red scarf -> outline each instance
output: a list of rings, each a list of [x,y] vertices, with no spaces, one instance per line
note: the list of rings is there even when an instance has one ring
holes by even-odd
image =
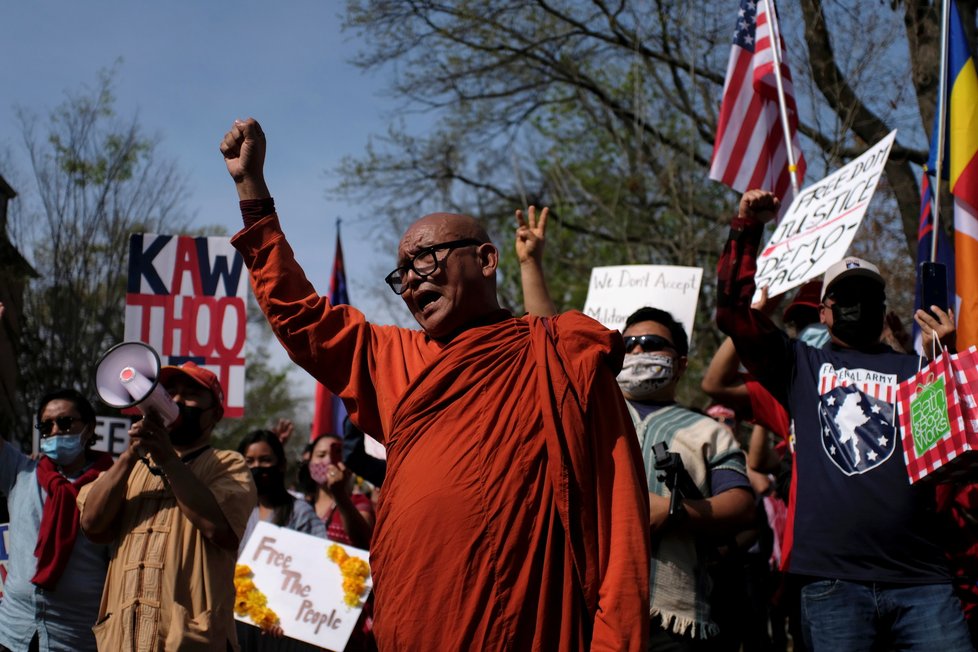
[[[37,569],[32,581],[36,586],[53,591],[64,571],[71,554],[79,529],[79,513],[75,502],[80,488],[96,479],[100,473],[111,467],[113,459],[107,452],[94,453],[93,464],[72,482],[66,479],[58,470],[56,465],[49,457],[41,456],[36,470],[39,486],[49,494],[44,504],[38,539],[34,554],[37,558]]]

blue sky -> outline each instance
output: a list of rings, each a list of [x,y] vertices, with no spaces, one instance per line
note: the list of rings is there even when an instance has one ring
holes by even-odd
[[[162,153],[175,160],[188,177],[190,193],[187,203],[199,225],[220,224],[232,234],[241,226],[235,192],[218,150],[219,142],[235,117],[256,116],[269,138],[266,174],[287,234],[302,265],[319,291],[326,293],[335,240],[335,218],[343,217],[342,233],[351,300],[377,322],[414,324],[405,308],[375,300],[382,273],[393,267],[394,252],[372,248],[369,229],[357,222],[358,208],[327,197],[326,190],[334,180],[327,174],[345,155],[362,153],[371,133],[382,134],[397,107],[381,93],[389,78],[362,72],[347,62],[357,48],[356,35],[340,32],[342,2],[305,0],[286,2],[192,2],[183,0],[161,3],[92,0],[81,2],[39,0],[5,5],[0,26],[0,89],[0,144],[20,167],[21,178],[28,179],[15,104],[43,116],[65,99],[65,93],[96,82],[97,73],[123,59],[115,78],[116,109],[121,116],[137,115],[146,132],[160,137]],[[311,383],[301,382],[302,392],[311,391]],[[13,171],[0,170],[13,183]],[[29,188],[18,188],[27,199]]]

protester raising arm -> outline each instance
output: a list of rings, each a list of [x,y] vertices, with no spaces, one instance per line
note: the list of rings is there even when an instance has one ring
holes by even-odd
[[[549,207],[544,207],[537,220],[535,206],[529,206],[525,220],[522,210],[516,210],[517,227],[515,242],[517,256],[520,263],[522,288],[524,296],[524,305],[526,312],[534,316],[549,317],[558,313],[549,293],[543,269],[543,257],[545,242],[546,223],[549,211]]]
[[[790,341],[787,335],[775,326],[767,316],[751,307],[751,299],[755,290],[756,259],[764,224],[775,219],[780,202],[772,193],[760,190],[749,190],[742,196],[737,217],[732,221],[730,234],[718,264],[717,295],[717,326],[732,338],[739,356],[747,369],[763,383],[783,405],[786,401],[787,378],[790,371]]]

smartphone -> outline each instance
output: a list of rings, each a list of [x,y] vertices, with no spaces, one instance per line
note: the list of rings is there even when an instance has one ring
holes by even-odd
[[[924,262],[920,266],[921,290],[921,308],[934,316],[930,309],[931,306],[936,306],[947,312],[949,303],[946,266],[940,263]]]
[[[337,441],[330,442],[329,453],[329,459],[331,464],[336,465],[342,462],[342,443]]]

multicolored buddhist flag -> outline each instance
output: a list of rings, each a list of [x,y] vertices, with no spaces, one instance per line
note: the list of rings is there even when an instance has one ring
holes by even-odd
[[[348,413],[341,399],[332,393],[322,384],[316,384],[315,407],[310,437],[312,441],[324,434],[343,435],[343,422]],[[335,253],[329,289],[329,301],[333,305],[349,304],[344,262],[338,225],[337,232]]]
[[[781,124],[772,47],[773,36],[776,32],[776,16],[767,14],[764,0],[741,0],[725,82],[709,177],[742,192],[757,188],[773,191],[781,200],[785,198],[791,186],[783,128]],[[782,80],[798,180],[801,185],[806,167],[797,136],[798,119],[791,74],[786,62],[783,40],[779,39]]]
[[[964,29],[955,2],[950,2],[950,18],[948,28],[947,96],[945,105],[946,129],[941,175],[949,180],[950,191],[954,198],[954,217],[955,281],[957,312],[957,346],[959,350],[978,343],[978,76]],[[936,168],[937,144],[933,138],[929,166],[930,171]]]

